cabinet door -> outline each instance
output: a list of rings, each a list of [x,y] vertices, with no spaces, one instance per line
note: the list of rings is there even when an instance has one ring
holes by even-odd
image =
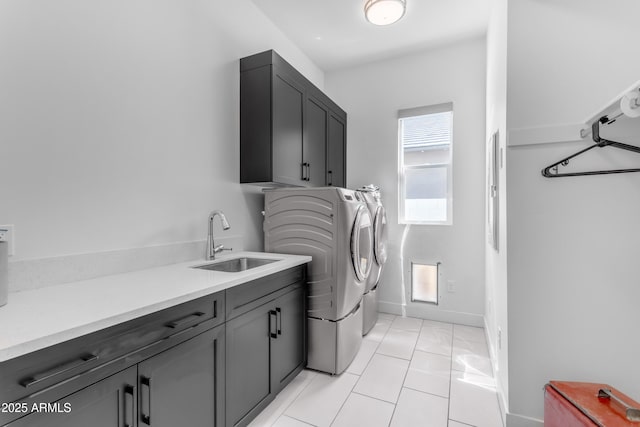
[[[136,370],[134,366],[85,388],[41,409],[43,412],[32,411],[33,407],[28,407],[32,414],[7,424],[7,427],[126,427],[136,427],[136,400],[135,396]]]
[[[275,301],[277,338],[272,341],[272,374],[273,388],[277,393],[298,371],[306,365],[305,328],[305,304],[303,287],[299,286],[292,291],[280,297]]]
[[[328,186],[346,187],[345,164],[345,151],[346,129],[346,124],[339,118],[330,113],[329,118],[327,149],[327,176],[326,180]]]
[[[303,119],[304,89],[286,75],[279,72],[274,67],[272,95],[273,108],[272,113],[273,126],[272,131],[272,143],[273,181],[286,184],[303,185],[307,182],[303,180],[302,149],[303,133]]]
[[[271,92],[272,78],[271,66],[268,65],[240,72],[240,183],[271,181],[272,177],[271,149],[272,125],[272,96]]]
[[[305,119],[305,137],[303,145],[303,164],[305,164],[307,169],[305,175],[308,185],[316,187],[325,185],[326,177],[326,151],[328,120],[329,111],[324,105],[312,97],[308,97],[306,102]]]
[[[180,344],[138,364],[139,413],[139,426],[151,425],[155,427],[173,427],[180,426],[201,427],[224,426],[224,359],[225,355],[224,340],[224,325],[221,325]]]
[[[270,349],[271,333],[275,334],[275,313],[273,303],[269,302],[254,309],[227,322],[226,327],[226,334],[227,354],[226,375],[229,380],[226,386],[226,414],[227,426],[245,425],[267,405],[272,392],[270,376]]]

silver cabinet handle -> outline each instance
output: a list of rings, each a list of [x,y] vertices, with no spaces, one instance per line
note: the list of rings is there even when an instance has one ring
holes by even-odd
[[[174,329],[180,326],[198,318],[204,315],[206,313],[200,312],[196,312],[189,315],[173,321],[168,323],[164,326]]]
[[[76,368],[94,361],[98,359],[97,355],[90,354],[62,364],[43,372],[34,375],[30,378],[25,380],[20,383],[23,387],[27,388],[35,385],[51,378],[69,371]]]
[[[619,397],[614,394],[610,389],[600,389],[598,393],[598,398],[605,398],[610,399],[620,405],[625,411],[626,418],[630,421],[640,421],[640,408],[635,408],[629,405],[623,400]]]

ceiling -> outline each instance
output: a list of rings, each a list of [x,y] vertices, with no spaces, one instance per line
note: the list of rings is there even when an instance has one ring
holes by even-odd
[[[364,19],[364,0],[251,0],[260,9],[321,68],[326,71],[389,58],[444,45],[467,38],[475,37],[485,34],[488,22],[490,0],[407,0],[407,8],[405,16],[396,23],[385,27],[375,26]]]

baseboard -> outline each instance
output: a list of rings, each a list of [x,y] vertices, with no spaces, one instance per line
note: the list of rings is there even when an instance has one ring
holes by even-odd
[[[536,419],[520,415],[510,413],[506,413],[506,427],[544,427],[544,421]]]
[[[497,361],[496,346],[489,329],[486,317],[483,318],[485,337],[488,347],[492,368],[493,375],[496,380],[496,389],[501,417],[504,425],[507,423],[507,409],[508,407],[506,398],[503,387],[501,385],[500,378],[496,374],[498,365]]]
[[[392,303],[391,302],[379,301],[378,306],[378,311],[380,312],[403,316],[402,304]]]
[[[506,397],[504,394],[504,390],[500,384],[500,379],[494,374],[496,373],[497,361],[496,346],[489,328],[486,317],[483,317],[483,321],[486,341],[488,345],[494,376],[496,379],[496,386],[498,397],[498,401],[502,419],[506,427],[544,427],[543,421],[517,414],[509,413]]]
[[[396,315],[412,317],[431,320],[458,324],[479,327],[484,327],[484,317],[480,315],[468,313],[450,311],[442,310],[436,307],[423,307],[409,304],[405,305],[399,303],[395,303],[383,301],[379,301],[379,311]]]

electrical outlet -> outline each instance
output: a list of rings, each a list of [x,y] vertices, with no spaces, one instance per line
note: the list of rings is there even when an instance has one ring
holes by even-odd
[[[8,242],[9,247],[8,248],[8,255],[13,257],[15,250],[15,225],[0,225],[0,241],[4,241]]]
[[[497,341],[498,349],[500,350],[502,349],[501,340],[502,332],[500,327],[498,328],[497,337]]]
[[[447,280],[447,291],[451,293],[455,293],[456,291],[455,281],[453,280]]]

